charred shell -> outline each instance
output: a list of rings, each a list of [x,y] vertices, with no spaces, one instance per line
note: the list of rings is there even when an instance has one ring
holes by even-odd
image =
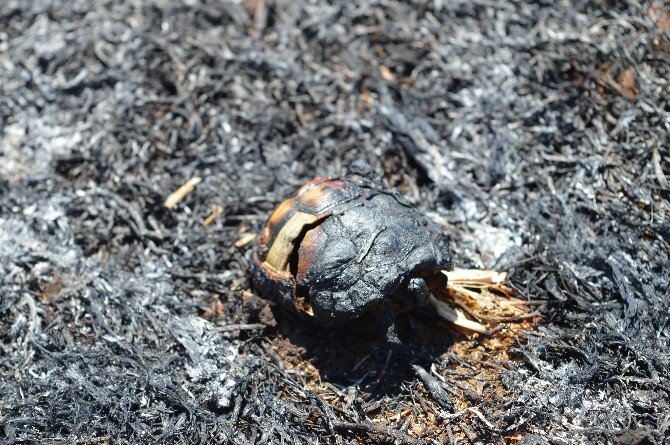
[[[331,326],[343,325],[364,315],[382,305],[404,310],[427,303],[425,280],[441,269],[451,269],[451,256],[448,241],[436,226],[396,193],[386,190],[368,176],[356,173],[336,178],[318,178],[307,183],[275,208],[258,238],[253,253],[253,281],[267,298],[278,300],[284,307],[310,318],[322,325]]]

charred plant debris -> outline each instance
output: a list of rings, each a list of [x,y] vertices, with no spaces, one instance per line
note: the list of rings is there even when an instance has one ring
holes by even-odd
[[[477,1],[385,2],[182,1],[4,0],[0,8],[0,442],[239,443],[369,443],[441,443],[459,439],[470,443],[663,443],[668,433],[670,374],[668,175],[670,171],[669,10],[662,1],[500,2]],[[541,300],[541,320],[526,317],[491,336],[446,334],[438,319],[419,310],[404,320],[414,336],[401,352],[291,320],[259,298],[249,282],[250,242],[276,203],[312,177],[341,175],[358,158],[383,174],[384,187],[397,190],[447,237],[458,266],[507,271],[520,300]],[[486,309],[487,292],[500,293],[495,284],[481,291],[468,284],[478,295],[477,307],[458,295],[440,297],[491,319],[500,315]],[[168,210],[164,204],[169,195],[196,177],[202,181]]]

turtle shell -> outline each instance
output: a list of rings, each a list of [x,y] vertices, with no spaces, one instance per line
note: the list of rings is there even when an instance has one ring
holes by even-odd
[[[266,297],[277,300],[285,307],[313,319],[318,323],[330,326],[342,325],[362,316],[379,304],[392,299],[403,292],[408,279],[451,267],[451,256],[448,241],[436,226],[397,194],[384,189],[375,181],[356,173],[337,178],[317,178],[305,184],[275,208],[258,238],[253,253],[253,281]]]

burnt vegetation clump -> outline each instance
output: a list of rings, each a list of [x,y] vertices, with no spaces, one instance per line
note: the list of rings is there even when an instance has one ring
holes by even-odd
[[[0,9],[0,443],[452,443],[665,443],[670,432],[670,239],[669,218],[670,130],[670,10],[664,1],[456,2],[295,2],[276,0],[217,1],[3,0]],[[365,336],[317,327],[289,317],[255,291],[250,280],[251,245],[274,206],[304,182],[318,176],[338,176],[362,159],[446,235],[456,267],[507,270],[516,295],[501,315],[486,305],[504,288],[477,289],[479,313],[490,321],[515,320],[488,336],[463,334],[421,310],[402,321],[408,347],[394,350]],[[168,195],[190,181],[193,186],[170,210],[164,204]]]

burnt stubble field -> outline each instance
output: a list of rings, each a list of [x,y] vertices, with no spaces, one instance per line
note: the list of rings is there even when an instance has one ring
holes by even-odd
[[[669,191],[670,149],[670,5],[662,1],[390,1],[331,2],[177,0],[0,0],[0,443],[553,443],[667,443],[670,432]],[[393,188],[437,224],[450,239],[456,266],[507,271],[520,299],[529,300],[533,314],[490,336],[465,335],[420,312],[406,320],[407,346],[391,349],[358,333],[321,329],[288,316],[253,289],[249,272],[251,241],[274,206],[302,183],[316,176],[340,175],[356,160],[366,161]],[[203,180],[171,210],[163,206],[167,195],[195,176]]]

